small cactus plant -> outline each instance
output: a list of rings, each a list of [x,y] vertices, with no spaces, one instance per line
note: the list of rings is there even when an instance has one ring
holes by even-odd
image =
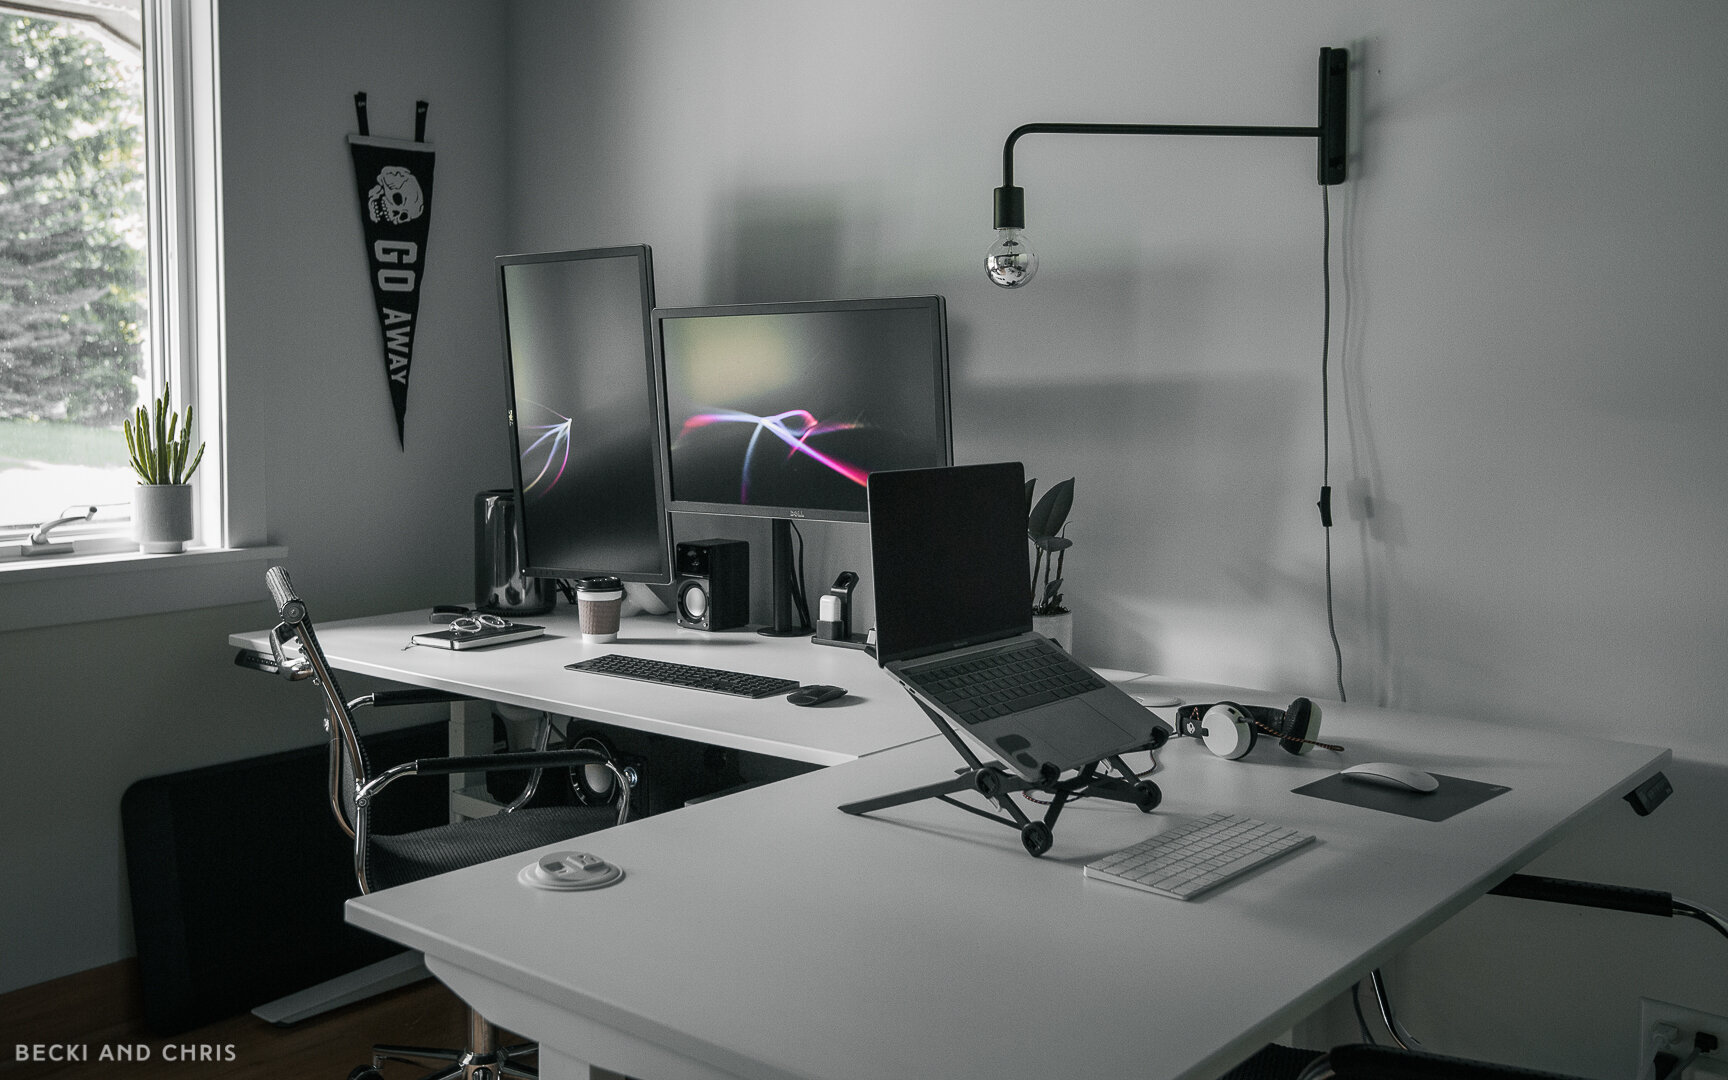
[[[137,407],[135,417],[124,422],[124,429],[132,466],[144,485],[181,485],[188,482],[201,461],[205,446],[202,441],[188,464],[193,408],[189,403],[182,414],[174,414],[171,404],[171,387],[165,384],[162,396],[153,400],[150,413],[141,405]]]

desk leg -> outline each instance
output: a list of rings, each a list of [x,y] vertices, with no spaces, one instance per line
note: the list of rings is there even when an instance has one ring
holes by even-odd
[[[451,756],[466,756],[490,754],[493,750],[493,728],[491,703],[476,699],[451,702],[448,735],[449,752]],[[450,819],[452,823],[497,812],[499,806],[484,797],[484,791],[468,795],[464,790],[471,784],[483,786],[485,781],[484,773],[456,773],[449,776],[450,802]]]

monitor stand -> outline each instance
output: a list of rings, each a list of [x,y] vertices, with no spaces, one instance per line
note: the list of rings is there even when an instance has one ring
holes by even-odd
[[[770,527],[770,607],[772,623],[757,632],[763,636],[776,637],[812,636],[814,632],[806,620],[800,597],[795,597],[798,586],[792,542],[792,522],[784,519],[774,519]]]

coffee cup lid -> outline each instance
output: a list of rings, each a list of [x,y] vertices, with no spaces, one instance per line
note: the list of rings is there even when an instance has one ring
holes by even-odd
[[[622,581],[615,576],[605,575],[580,578],[576,581],[576,586],[578,593],[609,593],[622,591]]]

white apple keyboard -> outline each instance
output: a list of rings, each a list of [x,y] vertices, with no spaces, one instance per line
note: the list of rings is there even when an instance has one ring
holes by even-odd
[[[1186,901],[1217,887],[1257,867],[1314,841],[1314,835],[1238,815],[1215,813],[1177,826],[1084,866],[1084,876],[1123,885]]]

